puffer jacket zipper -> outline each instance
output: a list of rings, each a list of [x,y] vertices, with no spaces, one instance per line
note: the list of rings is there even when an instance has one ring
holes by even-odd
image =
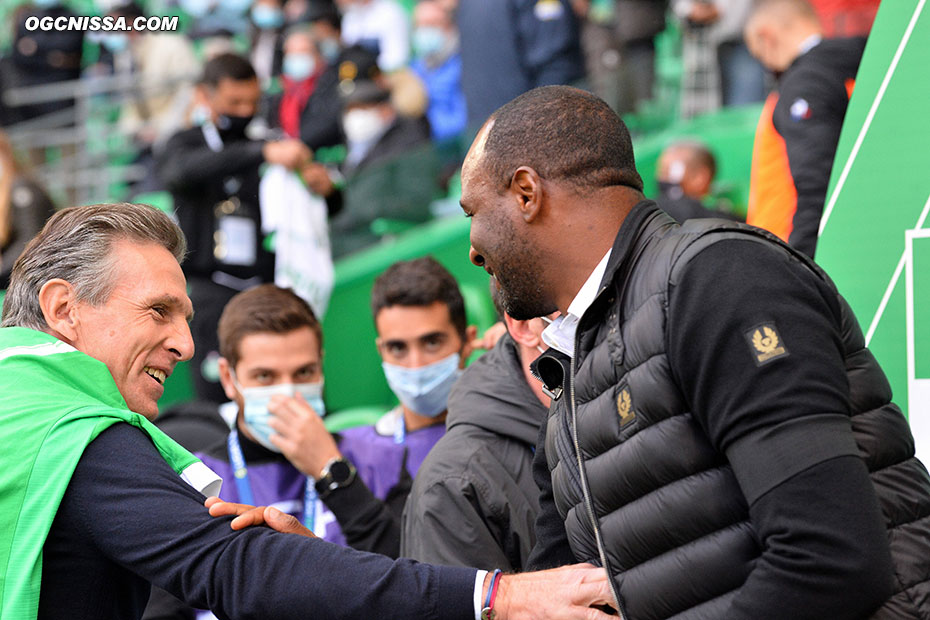
[[[596,542],[601,563],[608,576],[608,580],[617,606],[617,610],[620,620],[625,620],[626,616],[622,608],[622,603],[607,558],[598,521],[595,514],[593,503],[588,484],[580,449],[577,430],[577,422],[574,386],[575,364],[575,356],[573,355],[570,360],[569,387],[569,402],[571,417],[571,425],[572,439],[578,465],[585,505],[594,530]]]

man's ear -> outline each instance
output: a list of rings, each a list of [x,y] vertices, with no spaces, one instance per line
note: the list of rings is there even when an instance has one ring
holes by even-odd
[[[217,114],[215,113],[213,104],[214,102],[215,88],[204,84],[198,84],[194,90],[194,104],[197,105],[203,106],[209,110],[211,122],[216,123],[217,121]]]
[[[515,171],[511,180],[510,189],[518,198],[523,219],[528,223],[533,221],[539,214],[543,197],[542,179],[535,170],[526,166],[521,166]]]
[[[770,70],[777,69],[772,65],[777,59],[779,48],[779,38],[778,33],[774,25],[770,23],[763,23],[758,26],[757,31],[757,39],[760,49],[760,62]]]
[[[473,342],[477,336],[477,327],[474,325],[470,325],[466,327],[465,336],[461,353],[460,354],[460,368],[464,368],[465,364],[475,349]]]
[[[529,326],[530,321],[514,319],[505,313],[504,318],[509,333],[515,342],[526,347],[535,349],[541,342],[540,338]]]
[[[227,397],[230,401],[235,401],[238,392],[233,381],[230,364],[226,358],[220,357],[218,361],[219,378],[222,386]]]
[[[72,343],[76,340],[78,335],[79,319],[77,311],[77,299],[73,286],[65,280],[56,278],[48,281],[41,287],[38,297],[41,310],[46,323],[50,329]]]

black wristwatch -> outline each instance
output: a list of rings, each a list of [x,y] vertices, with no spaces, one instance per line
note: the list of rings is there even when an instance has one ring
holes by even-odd
[[[353,464],[343,457],[332,458],[324,467],[320,479],[315,483],[315,487],[318,497],[322,499],[329,495],[333,490],[347,486],[356,478],[357,471]]]

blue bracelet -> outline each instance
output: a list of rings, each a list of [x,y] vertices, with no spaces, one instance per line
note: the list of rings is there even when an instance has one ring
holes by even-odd
[[[484,603],[483,608],[488,608],[490,605],[493,589],[494,591],[494,584],[495,580],[502,571],[500,569],[496,569],[493,573],[489,582],[489,587],[486,598]]]

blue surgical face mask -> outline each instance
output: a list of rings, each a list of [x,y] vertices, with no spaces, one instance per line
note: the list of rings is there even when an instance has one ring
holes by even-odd
[[[210,9],[213,4],[213,0],[179,0],[179,7],[183,10],[190,16],[195,19],[203,17],[209,13]]]
[[[322,395],[323,391],[323,381],[313,383],[307,383],[295,384],[295,389],[296,393],[300,394],[304,399],[318,415],[322,417],[326,415],[326,410]]]
[[[104,33],[101,38],[102,43],[112,54],[120,53],[129,48],[129,37],[124,33]]]
[[[402,404],[415,413],[429,417],[434,417],[446,410],[448,398],[452,386],[461,373],[459,353],[455,353],[437,362],[417,368],[408,368],[383,362],[382,366],[389,386]]]
[[[305,80],[313,74],[316,68],[316,59],[311,54],[303,53],[292,53],[284,56],[282,71],[285,76],[297,82]]]
[[[321,416],[325,414],[325,407],[322,400],[323,382],[295,384],[289,383],[255,387],[242,387],[234,378],[234,383],[243,398],[243,414],[245,427],[258,442],[271,451],[280,452],[279,448],[270,441],[270,436],[275,432],[268,423],[272,415],[267,407],[273,396],[278,395],[293,397],[297,394],[301,394],[311,407]]]
[[[252,20],[259,29],[276,29],[280,27],[284,24],[284,15],[282,10],[266,5],[260,4],[254,6],[251,11],[251,16]]]
[[[243,15],[249,8],[252,4],[252,0],[221,0],[217,2],[218,8],[222,9],[225,13],[235,15]]]
[[[341,51],[341,46],[339,40],[334,38],[327,38],[319,41],[318,46],[320,54],[326,59],[328,63],[334,63],[338,58]]]
[[[442,50],[446,43],[446,35],[441,29],[434,27],[424,27],[415,28],[412,38],[412,45],[414,53],[417,57],[428,57],[436,54]]]

